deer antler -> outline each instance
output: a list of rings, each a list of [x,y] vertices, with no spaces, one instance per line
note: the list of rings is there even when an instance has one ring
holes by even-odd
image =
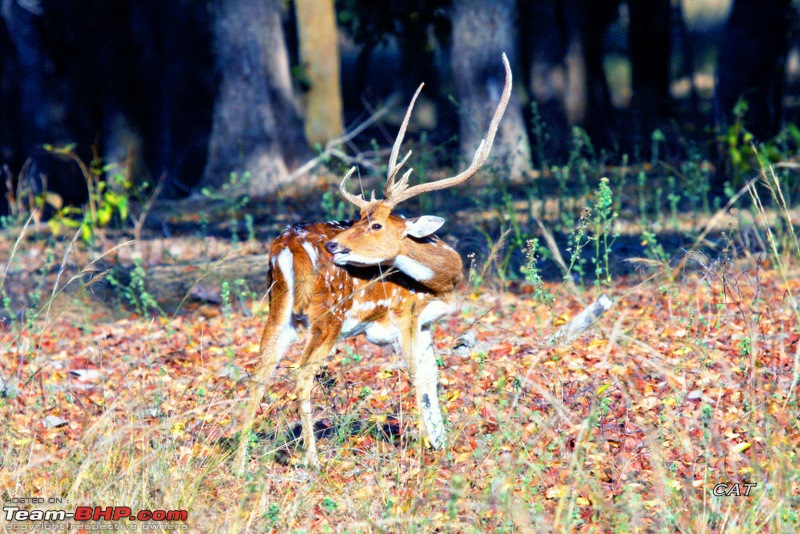
[[[400,187],[404,188],[412,169],[408,169],[399,182],[395,183],[395,178],[399,170],[406,162],[413,151],[408,151],[399,164],[396,164],[397,159],[407,128],[410,117],[417,98],[425,84],[421,83],[412,98],[391,151],[388,167],[387,180],[384,191],[384,196],[388,199]]]
[[[422,193],[448,188],[465,182],[475,174],[484,164],[490,153],[496,133],[509,101],[512,87],[512,75],[509,63],[505,53],[502,53],[502,60],[505,70],[505,83],[501,98],[490,123],[486,138],[482,140],[477,149],[469,167],[456,176],[414,186],[408,188],[408,179],[413,169],[408,169],[402,176],[399,181],[395,180],[397,173],[411,155],[410,150],[397,165],[399,152],[415,102],[424,85],[419,86],[410,103],[394,144],[390,155],[386,186],[384,190],[384,203],[394,207],[403,202]],[[362,209],[369,203],[360,195],[356,196],[346,192],[346,183],[356,168],[352,168],[343,179],[340,189],[345,199],[351,203]],[[371,202],[376,201],[372,193]]]
[[[406,172],[400,181],[392,186],[391,191],[387,191],[385,202],[395,206],[406,200],[423,193],[448,188],[463,183],[473,176],[484,164],[491,150],[497,130],[510,98],[512,83],[512,75],[509,63],[504,52],[502,58],[506,77],[502,96],[490,123],[486,138],[480,143],[469,167],[456,176],[410,187],[406,184],[410,170]]]
[[[406,154],[399,164],[396,163],[399,152],[410,118],[415,102],[421,91],[424,86],[423,82],[418,88],[413,96],[391,151],[390,156],[387,177],[387,181],[384,192],[384,197],[389,198],[396,187],[401,186],[404,190],[411,171],[411,168],[407,171],[398,184],[395,184],[394,178],[401,167],[406,163],[412,152],[411,150]],[[349,171],[340,184],[340,190],[345,199],[362,210],[368,202],[361,195],[355,196],[346,191],[346,184],[355,170],[355,167]],[[370,201],[375,201],[374,192]]]
[[[354,195],[348,192],[346,188],[346,185],[349,179],[356,170],[356,167],[352,167],[344,177],[340,185],[340,191],[343,195],[344,199],[361,209],[363,209],[369,202],[364,199],[363,195]],[[371,201],[375,200],[373,191]]]

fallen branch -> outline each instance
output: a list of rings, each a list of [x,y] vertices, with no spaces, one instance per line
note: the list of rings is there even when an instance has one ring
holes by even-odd
[[[599,298],[582,311],[568,323],[563,326],[557,333],[547,341],[552,344],[566,344],[573,340],[581,333],[587,329],[595,323],[597,319],[610,309],[613,303],[607,295],[603,294]]]
[[[198,298],[205,300],[216,301],[219,288],[223,282],[227,282],[233,287],[239,280],[243,280],[249,289],[258,294],[264,294],[267,286],[267,273],[269,266],[269,254],[262,254],[223,258],[215,262],[199,262],[194,264],[157,266],[148,268],[143,282],[145,291],[152,296],[165,312],[172,313],[179,309],[188,300]],[[120,285],[130,288],[132,267],[124,266],[111,262],[101,262],[96,267],[96,271],[104,276],[92,282],[92,293],[103,302],[111,302],[115,295],[119,297],[117,289],[105,279],[106,272],[112,272]]]
[[[355,157],[346,156],[338,147],[347,143],[368,127],[377,121],[388,112],[388,105],[373,114],[362,123],[351,131],[339,138],[328,141],[319,155],[307,162],[290,174],[286,181],[288,183],[292,182],[309,172],[322,162],[326,161],[331,157],[336,157],[348,164],[359,164],[369,168],[377,169],[377,166],[359,156]]]

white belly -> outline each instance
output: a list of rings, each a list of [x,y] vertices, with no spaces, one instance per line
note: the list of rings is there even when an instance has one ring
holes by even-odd
[[[390,320],[386,320],[378,322],[362,322],[355,318],[350,317],[345,320],[342,326],[340,338],[345,338],[354,336],[364,333],[370,342],[380,345],[388,344],[397,340],[400,334],[400,330],[394,322]],[[424,327],[443,316],[453,311],[453,304],[439,300],[433,300],[427,304],[417,318],[419,327]]]
[[[452,313],[454,306],[450,303],[439,300],[433,300],[422,311],[418,318],[420,326],[425,326],[447,314]]]

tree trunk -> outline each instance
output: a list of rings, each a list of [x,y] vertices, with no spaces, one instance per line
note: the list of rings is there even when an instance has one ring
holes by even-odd
[[[19,64],[5,24],[0,19],[0,122],[3,126],[0,130],[0,166],[9,165],[9,174],[18,171],[23,163],[23,156],[19,133],[22,127],[21,118],[19,114],[20,96],[19,88],[15,82],[18,76]],[[10,209],[7,199],[8,190],[6,184],[12,178],[0,169],[0,216],[8,215]],[[0,9],[2,9],[2,1],[0,1]]]
[[[606,33],[611,22],[616,18],[619,0],[583,0],[578,19],[579,37],[572,44],[579,53],[583,79],[578,80],[585,92],[583,96],[585,104],[584,114],[579,121],[591,138],[595,147],[609,147],[614,145],[614,116],[610,96],[610,92],[603,65],[606,49],[604,44]]]
[[[640,142],[649,139],[651,133],[658,126],[659,120],[668,116],[670,108],[669,86],[671,75],[671,0],[628,0],[630,16],[629,33],[629,44],[632,69],[633,115],[637,123],[635,126]]]
[[[273,192],[287,179],[289,172],[311,156],[303,131],[303,125],[294,103],[287,51],[282,26],[279,0],[227,0],[216,4],[213,27],[215,59],[221,78],[221,84],[215,105],[204,185],[217,186],[227,181],[232,172],[249,173],[248,183],[226,190],[235,195],[243,193],[255,196],[264,196]]]
[[[748,102],[748,110],[744,120],[746,127],[759,139],[764,140],[777,134],[780,130],[786,59],[788,48],[788,33],[791,22],[795,16],[791,0],[735,0],[722,39],[716,95],[719,108],[719,117],[724,123],[740,97]]]
[[[567,94],[568,82],[567,65],[565,60],[570,37],[565,10],[576,8],[572,2],[561,0],[532,0],[519,3],[520,17],[526,29],[520,34],[522,59],[524,81],[532,100],[536,103],[536,116],[532,117],[532,137],[531,142],[535,159],[538,165],[547,166],[548,161],[562,159],[567,153],[571,137],[570,133],[571,129],[567,116]]]
[[[338,50],[336,18],[333,0],[295,0],[295,8],[301,61],[310,87],[304,96],[306,112],[305,133],[310,144],[323,143],[341,136],[343,131],[342,102],[340,76],[340,63]]]
[[[501,0],[494,2],[485,2],[478,0],[454,0],[452,19],[452,67],[460,113],[460,141],[462,158],[471,161],[475,151],[486,132],[494,109],[499,101],[504,82],[501,54],[505,52],[513,66],[517,56],[517,44],[515,38],[516,12],[514,0]],[[530,169],[530,150],[520,103],[513,92],[499,129],[492,154],[496,166],[502,168],[503,176],[516,177]]]
[[[38,4],[23,4],[14,0],[0,0],[0,13],[5,21],[9,37],[16,51],[19,68],[19,91],[21,102],[20,109],[23,151],[27,154],[33,147],[44,143],[63,144],[76,141],[63,116],[64,98],[63,83],[52,74],[54,62],[42,39],[39,17],[43,14],[42,9]]]
[[[201,262],[189,265],[177,265],[148,267],[144,281],[144,289],[158,304],[162,311],[170,314],[179,310],[182,305],[197,300],[220,302],[220,288],[225,281],[233,288],[241,279],[245,281],[248,289],[258,294],[262,294],[266,291],[269,254],[236,257],[216,262]],[[118,287],[113,285],[104,277],[92,280],[91,292],[98,300],[107,303],[126,298],[119,291]],[[109,262],[98,262],[97,272],[111,272],[121,286],[130,288],[132,267],[125,267]]]
[[[214,58],[212,54],[212,18],[206,7],[191,0],[137,0],[130,2],[99,2],[101,20],[114,20],[115,24],[101,28],[97,45],[101,68],[110,73],[102,91],[103,95],[119,95],[104,109],[107,156],[111,161],[127,160],[129,155],[142,161],[125,161],[139,168],[139,178],[153,184],[164,171],[168,173],[165,196],[169,197],[184,194],[201,179],[206,162],[207,143],[212,123],[212,110],[217,90],[213,79]]]

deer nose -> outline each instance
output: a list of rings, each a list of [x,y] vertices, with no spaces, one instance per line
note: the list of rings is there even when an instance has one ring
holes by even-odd
[[[337,252],[347,253],[350,250],[343,247],[339,250],[339,244],[334,241],[328,241],[325,245],[326,250],[331,254],[335,254]]]

